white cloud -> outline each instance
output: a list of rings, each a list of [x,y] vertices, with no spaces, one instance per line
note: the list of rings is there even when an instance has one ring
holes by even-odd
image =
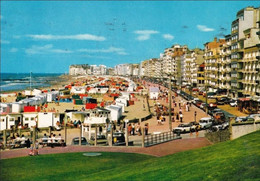
[[[153,30],[137,30],[135,31],[134,32],[134,33],[139,35],[136,39],[140,41],[142,41],[150,39],[151,35],[153,34],[157,34],[160,32]]]
[[[72,53],[72,51],[64,49],[53,49],[53,45],[52,44],[48,44],[44,46],[37,46],[33,45],[32,47],[25,50],[26,53],[29,54],[39,54],[54,53]]]
[[[106,39],[106,38],[102,36],[98,36],[89,34],[79,34],[75,35],[26,35],[26,36],[34,39],[35,40],[61,40],[65,39],[76,40],[83,40],[100,41],[105,41]]]
[[[174,38],[174,36],[170,34],[164,34],[162,35],[164,39],[169,40],[173,40]]]
[[[197,28],[201,31],[205,32],[214,31],[214,29],[212,28],[208,28],[207,26],[203,25],[197,25]]]
[[[1,44],[10,44],[10,41],[5,40],[1,40]]]
[[[112,59],[109,57],[101,56],[97,56],[91,55],[85,54],[87,55],[82,55],[82,57],[90,58],[103,59]]]
[[[81,49],[77,50],[80,52],[95,53],[116,53],[120,55],[126,55],[128,54],[124,51],[126,50],[122,48],[110,47],[106,49]]]
[[[12,53],[14,53],[18,51],[18,49],[16,48],[11,48],[10,51]]]

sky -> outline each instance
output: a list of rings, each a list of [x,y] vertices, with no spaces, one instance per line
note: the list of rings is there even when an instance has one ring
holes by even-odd
[[[102,64],[109,67],[113,67],[118,64],[129,63],[139,63],[144,60],[152,58],[158,58],[165,48],[170,47],[175,44],[188,45],[188,49],[199,48],[204,48],[204,43],[211,41],[216,37],[223,38],[223,35],[230,34],[231,28],[231,22],[236,19],[236,12],[248,6],[259,7],[260,3],[257,1],[161,1],[101,1],[39,1],[1,1],[1,72],[14,73],[68,73],[70,64],[81,64],[98,65]]]

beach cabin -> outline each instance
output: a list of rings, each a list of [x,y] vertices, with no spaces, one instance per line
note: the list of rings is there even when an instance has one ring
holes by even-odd
[[[12,112],[12,104],[10,103],[0,103],[0,114],[4,113],[8,113]]]
[[[24,90],[24,95],[27,96],[31,96],[32,94],[32,90]]]
[[[64,119],[64,113],[47,112],[42,112],[44,113],[40,112],[42,113],[38,113],[38,126],[39,128],[43,128],[51,126],[53,126],[57,128],[57,122],[59,122],[59,124],[62,124]]]
[[[73,86],[71,89],[71,94],[85,94],[86,92],[86,88],[84,87],[79,87]]]
[[[16,128],[20,122],[21,124],[22,122],[22,114],[18,113],[11,113],[7,115],[7,129],[12,129],[14,127]]]
[[[151,87],[149,90],[149,95],[150,99],[158,99],[158,98],[160,91],[158,87]]]
[[[54,91],[46,93],[47,98],[47,102],[52,102],[56,100],[56,97],[60,96],[59,95],[59,91]]]
[[[7,114],[1,114],[0,117],[0,129],[1,131],[7,129]]]
[[[92,87],[92,88],[89,89],[88,93],[93,94],[99,93],[98,92],[98,90],[97,89]]]
[[[22,124],[24,127],[31,128],[35,126],[36,126],[38,118],[38,113],[23,113],[23,122]]]
[[[116,104],[117,106],[121,106],[122,107],[122,111],[124,114],[125,110],[125,104],[120,102],[117,102],[116,100]]]
[[[85,118],[85,117],[89,117],[90,116],[90,112],[86,111],[88,112],[84,112],[75,110],[66,110],[65,113],[67,118],[67,122],[71,122],[71,120],[73,124],[74,121],[79,122],[77,121],[84,122]]]
[[[27,105],[21,102],[14,102],[16,103],[12,103],[12,112],[15,113],[20,113],[24,110],[24,106]]]
[[[115,101],[119,103],[123,103],[126,108],[128,105],[128,101],[127,97],[123,97],[121,96],[119,97],[118,97]]]
[[[34,89],[32,92],[32,95],[36,96],[41,94],[42,92],[42,91],[38,89]]]
[[[130,93],[126,92],[121,92],[122,95],[119,97],[123,97],[127,99],[128,102],[130,99]]]
[[[109,105],[111,106],[107,106],[106,109],[109,110],[110,110],[111,114],[110,112],[111,118],[112,121],[117,121],[121,118],[122,114],[122,108],[121,106],[113,105]]]

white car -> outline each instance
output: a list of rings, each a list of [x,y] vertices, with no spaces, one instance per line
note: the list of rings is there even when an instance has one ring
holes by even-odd
[[[231,101],[230,104],[231,107],[236,107],[237,105],[237,101]]]
[[[211,127],[213,123],[213,119],[210,117],[203,117],[205,118],[201,118],[199,121],[199,122],[201,129],[206,129]]]
[[[200,98],[194,98],[192,101],[193,104],[197,103],[195,102],[200,100],[198,99]]]
[[[174,128],[173,131],[175,133],[181,133],[190,132],[191,128],[191,124],[189,123],[184,123],[179,125],[177,126],[179,127]]]
[[[212,130],[216,131],[223,130],[227,129],[229,126],[229,122],[224,122],[224,123],[212,126]]]

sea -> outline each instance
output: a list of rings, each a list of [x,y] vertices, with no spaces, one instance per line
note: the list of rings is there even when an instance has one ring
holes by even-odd
[[[61,75],[63,75],[60,73],[58,74],[54,73],[1,73],[0,82],[0,92],[7,91],[24,90],[30,88],[38,88],[47,87],[51,85],[50,82],[54,81]]]

